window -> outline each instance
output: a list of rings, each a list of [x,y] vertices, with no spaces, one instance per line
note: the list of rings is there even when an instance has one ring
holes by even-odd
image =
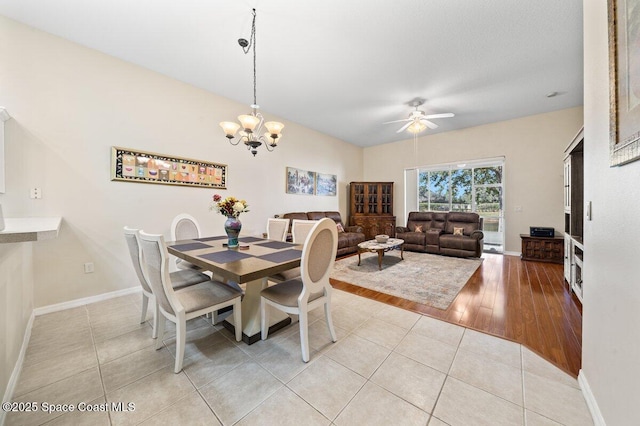
[[[417,169],[417,205],[419,211],[438,211],[477,212],[483,219],[483,226],[485,251],[502,252],[504,247],[503,180],[504,158],[487,160],[464,164],[446,164]],[[406,193],[407,200],[415,199],[416,194]],[[406,185],[407,191],[412,191],[413,185]]]

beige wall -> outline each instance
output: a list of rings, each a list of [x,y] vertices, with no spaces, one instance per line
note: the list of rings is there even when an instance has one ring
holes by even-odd
[[[13,117],[7,123],[7,193],[0,196],[5,216],[63,216],[63,224],[58,238],[34,244],[35,274],[35,307],[43,306],[136,286],[136,280],[125,246],[121,227],[128,225],[168,235],[172,217],[186,211],[197,218],[205,234],[221,234],[225,217],[207,210],[213,194],[232,195],[248,200],[251,211],[241,216],[245,236],[264,232],[267,217],[288,211],[333,210],[347,211],[346,185],[362,177],[362,149],[263,112],[270,119],[280,119],[285,125],[283,140],[275,152],[270,153],[262,148],[255,159],[244,147],[229,145],[217,123],[247,112],[250,108],[205,91],[0,17],[0,102]],[[218,190],[110,181],[110,148],[114,145],[228,164],[228,190]],[[285,195],[285,170],[288,166],[337,175],[339,180],[338,196],[332,197]],[[28,199],[30,187],[42,187],[43,199]],[[83,274],[84,262],[95,262],[95,274]]]
[[[592,201],[593,221],[585,221],[583,349],[583,371],[607,425],[640,425],[640,369],[637,364],[640,357],[640,320],[638,314],[640,303],[640,260],[638,247],[640,240],[640,160],[621,167],[609,168],[609,89],[607,0],[584,1],[584,23],[585,143],[585,201]]]
[[[529,233],[529,226],[550,226],[563,233],[564,228],[563,217],[563,151],[583,125],[583,107],[573,108],[455,131],[425,136],[418,139],[417,146],[409,140],[364,149],[364,180],[395,181],[394,209],[398,225],[405,225],[408,212],[404,212],[404,169],[437,164],[459,162],[505,156],[505,207],[506,251],[519,253],[521,249],[520,233]],[[522,206],[522,212],[515,212],[515,206]]]

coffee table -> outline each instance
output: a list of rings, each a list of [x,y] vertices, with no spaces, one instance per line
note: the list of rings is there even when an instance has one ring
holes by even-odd
[[[379,270],[381,270],[382,261],[385,252],[395,249],[399,248],[400,250],[401,259],[404,260],[403,255],[403,248],[404,240],[395,238],[389,238],[386,243],[378,243],[375,239],[362,242],[363,243],[358,244],[358,267],[361,263],[361,253],[366,252],[377,252],[378,256],[378,260]]]

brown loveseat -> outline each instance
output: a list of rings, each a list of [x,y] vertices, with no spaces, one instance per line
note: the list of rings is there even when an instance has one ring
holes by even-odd
[[[483,239],[482,224],[483,220],[477,213],[455,212],[410,212],[408,218],[406,227],[396,227],[396,237],[405,241],[403,250],[408,250],[440,254],[459,257],[480,257],[483,251]]]
[[[319,220],[325,217],[332,219],[337,224],[342,224],[345,232],[339,232],[338,239],[337,258],[352,253],[356,253],[358,244],[365,241],[365,236],[362,227],[358,226],[345,226],[342,222],[340,213],[336,211],[329,211],[325,212],[299,212],[287,213],[283,215],[283,218],[293,220],[293,219],[304,220]]]

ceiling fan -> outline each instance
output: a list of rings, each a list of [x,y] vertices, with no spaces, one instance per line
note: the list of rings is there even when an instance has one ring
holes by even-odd
[[[412,133],[416,134],[426,129],[427,128],[434,129],[438,128],[438,125],[428,119],[441,118],[447,118],[454,117],[454,113],[449,113],[431,114],[427,115],[425,111],[419,109],[418,107],[425,103],[425,99],[417,98],[407,104],[415,108],[411,113],[408,118],[404,119],[391,121],[382,124],[389,124],[394,123],[405,122],[407,123],[397,130],[397,133],[407,130]]]

